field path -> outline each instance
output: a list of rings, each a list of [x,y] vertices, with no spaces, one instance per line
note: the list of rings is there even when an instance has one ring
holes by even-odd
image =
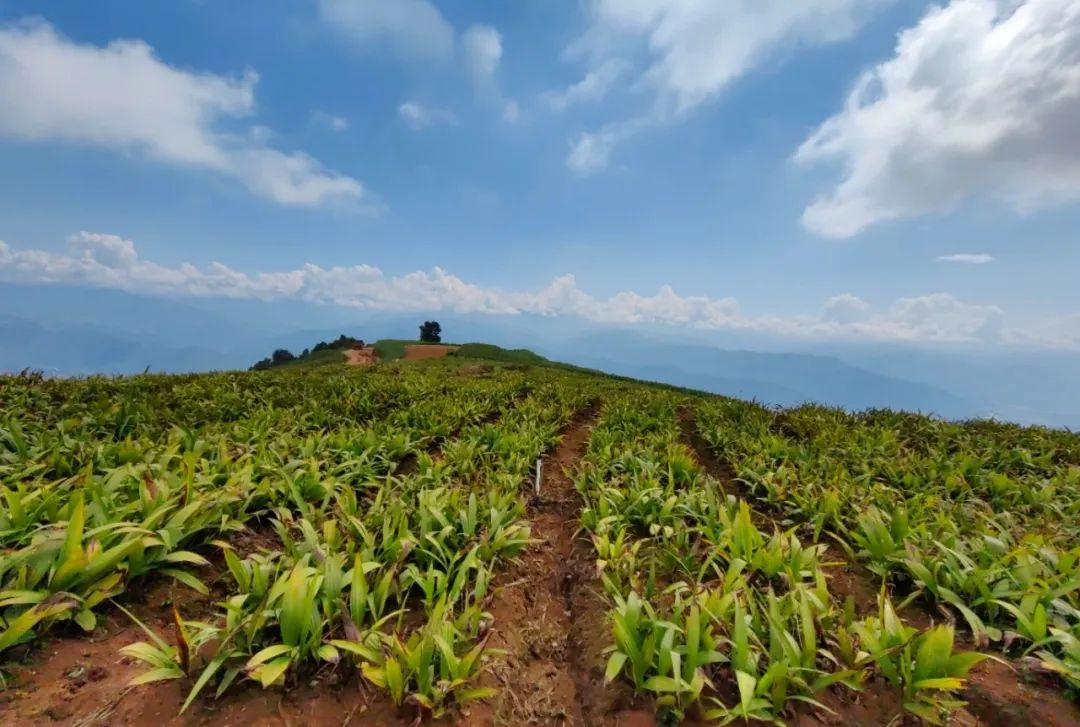
[[[591,409],[579,414],[568,426],[556,450],[544,458],[541,497],[530,500],[529,511],[533,538],[543,541],[528,549],[500,578],[490,610],[495,619],[490,645],[509,653],[493,665],[487,681],[501,692],[489,705],[476,705],[463,715],[459,725],[573,725],[582,727],[602,724],[619,697],[619,688],[603,684],[605,657],[602,652],[608,641],[606,615],[589,543],[574,537],[578,529],[581,501],[569,476],[580,460],[588,442],[595,414]]]

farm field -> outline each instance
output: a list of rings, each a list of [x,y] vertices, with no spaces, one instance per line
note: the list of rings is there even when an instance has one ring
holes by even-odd
[[[239,373],[60,380],[0,377],[0,723],[16,725],[603,725],[783,723],[793,725],[1080,725],[1080,435],[983,421],[955,423],[883,410],[854,414],[814,406],[778,411],[745,402],[555,367],[453,356],[364,366],[324,365]]]

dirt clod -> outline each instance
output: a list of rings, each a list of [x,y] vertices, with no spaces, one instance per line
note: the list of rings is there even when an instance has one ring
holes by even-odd
[[[46,707],[43,711],[43,715],[52,721],[57,722],[65,720],[72,716],[74,712],[74,708],[71,703],[63,702],[58,702]]]

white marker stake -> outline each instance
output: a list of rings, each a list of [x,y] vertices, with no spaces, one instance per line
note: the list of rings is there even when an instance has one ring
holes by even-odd
[[[542,469],[542,459],[538,459],[536,465],[535,497],[540,498],[541,487]]]

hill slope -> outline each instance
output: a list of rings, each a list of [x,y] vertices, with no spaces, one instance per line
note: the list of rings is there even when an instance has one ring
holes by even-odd
[[[251,372],[68,379],[25,376],[0,378],[0,545],[9,566],[0,570],[0,659],[11,695],[0,704],[3,724],[37,724],[58,714],[105,714],[117,724],[144,724],[147,714],[169,725],[186,701],[196,722],[340,727],[360,713],[364,724],[385,727],[416,719],[416,703],[446,713],[446,723],[617,725],[629,708],[665,724],[680,718],[654,698],[671,693],[676,656],[695,660],[689,678],[729,696],[747,689],[747,669],[788,681],[752,705],[759,718],[812,724],[825,704],[840,723],[888,727],[902,711],[989,725],[1009,708],[1031,716],[1023,725],[1080,725],[1080,709],[1065,696],[1064,682],[1080,682],[1080,664],[1069,654],[1080,624],[1080,436],[986,422],[955,423],[883,410],[856,415],[815,405],[776,411],[755,404],[578,370],[523,352],[475,344],[443,358],[354,367],[309,362]],[[890,679],[898,649],[927,669],[949,671],[921,687]],[[1025,678],[1020,653],[1037,641],[1041,664],[1054,664],[1064,683]],[[872,641],[885,625],[896,647],[853,658],[843,639]],[[1053,631],[1013,615],[1037,606],[1051,598]],[[680,696],[683,709],[725,709],[694,687]],[[981,644],[1007,662],[987,661],[959,644]],[[644,640],[653,640],[656,656],[635,662]],[[454,676],[434,684],[424,676],[441,670]],[[995,642],[1015,628],[1012,650]]]

